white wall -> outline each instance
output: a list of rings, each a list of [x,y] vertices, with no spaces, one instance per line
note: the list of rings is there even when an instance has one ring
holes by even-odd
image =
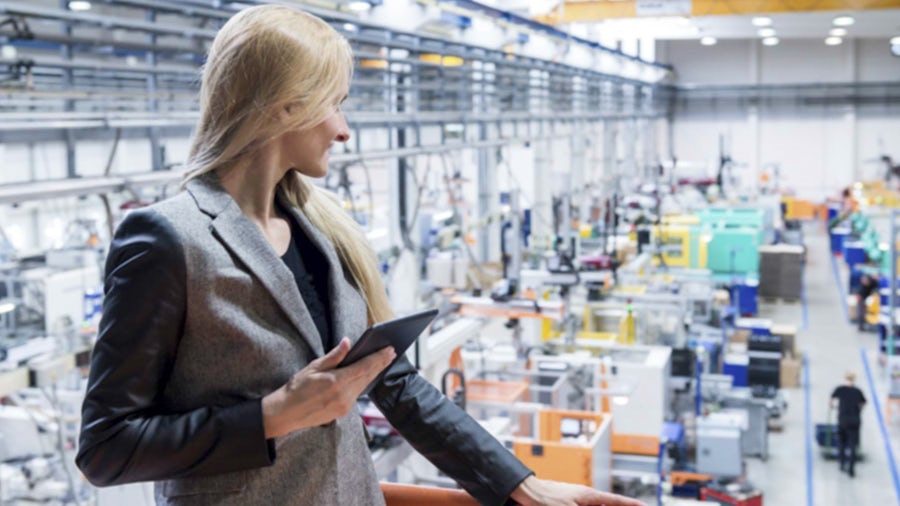
[[[789,105],[774,107],[725,107],[677,112],[673,124],[674,151],[679,160],[690,161],[715,169],[719,151],[719,136],[724,135],[731,155],[740,165],[736,170],[749,183],[756,181],[760,170],[770,164],[780,164],[783,185],[794,189],[798,194],[817,199],[831,194],[856,180],[881,176],[882,167],[872,161],[885,152],[900,160],[900,105],[869,107]],[[900,58],[891,57],[884,40],[850,39],[840,46],[828,47],[819,40],[786,40],[773,47],[764,47],[756,40],[726,40],[706,48],[695,41],[662,41],[658,43],[657,56],[677,69],[680,84],[708,85],[867,82],[897,82],[900,87]],[[661,137],[662,153],[668,152],[667,142]]]

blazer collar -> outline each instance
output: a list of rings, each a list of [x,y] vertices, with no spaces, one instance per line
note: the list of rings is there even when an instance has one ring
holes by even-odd
[[[322,340],[311,316],[301,296],[295,280],[289,269],[278,256],[258,227],[244,213],[218,181],[217,177],[211,174],[189,181],[186,188],[196,201],[198,208],[212,217],[211,231],[246,267],[269,292],[316,356],[324,355]],[[324,244],[323,237],[299,211],[294,211],[295,217],[310,237],[325,254],[330,264],[330,304],[333,322],[341,320],[336,314],[340,305],[335,303],[341,295],[340,289],[335,287],[335,268],[340,269],[335,253],[329,244]],[[336,337],[344,329],[333,326]]]

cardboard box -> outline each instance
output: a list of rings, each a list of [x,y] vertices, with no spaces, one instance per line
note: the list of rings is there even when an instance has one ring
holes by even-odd
[[[786,356],[798,356],[798,352],[796,342],[797,329],[795,325],[780,324],[772,325],[771,334],[782,338],[782,353]]]
[[[802,360],[795,358],[790,358],[786,357],[781,360],[780,372],[781,382],[781,388],[800,388],[800,378],[802,366]]]
[[[752,333],[750,330],[744,329],[736,329],[729,338],[729,343],[740,343],[747,344]]]

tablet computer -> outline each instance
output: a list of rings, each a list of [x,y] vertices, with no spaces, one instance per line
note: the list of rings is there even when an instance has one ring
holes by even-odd
[[[351,349],[338,367],[347,366],[363,358],[388,346],[392,346],[398,358],[402,356],[434,319],[438,314],[438,309],[431,309],[392,320],[375,324],[367,329]]]

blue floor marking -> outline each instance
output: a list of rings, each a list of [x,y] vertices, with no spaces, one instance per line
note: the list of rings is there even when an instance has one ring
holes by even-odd
[[[888,457],[889,465],[898,502],[900,505],[900,478],[893,450],[888,433],[879,397],[875,389],[874,381],[865,348],[861,347],[860,352],[861,357],[869,384],[870,393],[880,429],[886,453]]]
[[[811,420],[809,368],[809,363],[808,358],[804,353],[803,362],[803,374],[804,396],[805,439],[806,461],[806,478],[807,500],[807,506],[814,506],[813,469],[813,459],[811,425]]]
[[[832,253],[831,258],[832,268],[836,284],[840,297],[841,304],[845,317],[845,321],[849,322],[850,318],[847,303],[847,293],[840,280],[840,276],[836,257]]]

